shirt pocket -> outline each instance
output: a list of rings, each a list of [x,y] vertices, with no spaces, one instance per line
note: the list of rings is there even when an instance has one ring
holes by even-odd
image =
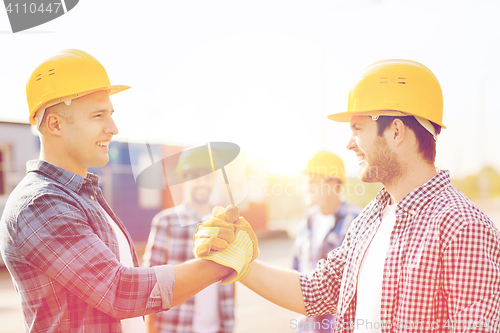
[[[402,287],[401,294],[402,296],[403,308],[409,309],[413,309],[424,304],[432,304],[438,290],[438,283],[439,269],[438,265],[432,262],[430,263],[424,260],[420,260],[420,262],[413,262],[402,266]],[[427,307],[422,311],[430,311]]]

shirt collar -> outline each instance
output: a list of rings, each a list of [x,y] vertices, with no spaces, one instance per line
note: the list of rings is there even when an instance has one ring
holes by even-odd
[[[36,172],[40,173],[49,178],[55,181],[76,192],[79,192],[83,184],[87,184],[91,185],[98,186],[98,182],[99,178],[95,174],[88,173],[86,178],[72,172],[63,169],[55,165],[45,161],[41,160],[31,160],[27,162],[27,173],[32,172]]]
[[[190,217],[195,220],[201,221],[204,217],[209,215],[210,217],[212,216],[212,212],[211,211],[208,213],[202,216],[190,205],[186,202],[182,204],[185,206],[186,213],[189,214]],[[211,206],[212,211],[214,207],[213,205],[212,205]]]
[[[451,180],[449,170],[438,170],[438,173],[423,185],[415,189],[406,195],[397,205],[400,208],[406,211],[412,215],[416,215],[425,204],[445,189],[451,185]],[[380,190],[376,197],[376,201],[381,208],[385,207],[390,198],[390,194],[384,188]]]
[[[347,204],[344,200],[341,200],[341,203],[337,210],[334,214],[337,218],[339,216],[343,216],[347,215],[348,211],[348,207],[349,208]]]

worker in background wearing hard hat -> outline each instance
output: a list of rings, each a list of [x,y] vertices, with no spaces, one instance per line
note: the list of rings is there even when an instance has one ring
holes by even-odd
[[[43,62],[30,76],[26,89],[31,123],[39,128],[41,144],[40,159],[28,162],[27,174],[10,195],[0,222],[0,249],[6,265],[12,277],[21,301],[26,332],[145,332],[144,315],[168,309],[184,301],[211,284],[231,274],[239,274],[258,253],[255,247],[248,247],[238,253],[229,266],[219,254],[216,260],[194,260],[178,265],[163,265],[150,268],[139,268],[137,257],[131,238],[124,226],[106,202],[98,185],[98,177],[87,172],[87,168],[105,165],[108,161],[109,143],[118,130],[112,117],[114,111],[109,95],[125,90],[128,86],[111,85],[105,70],[97,60],[85,52],[77,50],[65,50]],[[230,220],[246,226],[236,241],[250,241],[254,234],[233,206],[226,211],[217,211],[217,221],[227,221],[225,213],[232,213]],[[219,244],[232,240],[223,238],[224,230],[234,231],[234,226],[224,227],[219,225],[205,230]],[[209,244],[202,240],[203,249],[207,249]]]
[[[364,183],[380,182],[385,186],[353,222],[341,246],[330,252],[326,260],[320,260],[312,273],[299,273],[271,267],[257,261],[252,263],[243,284],[262,296],[281,306],[308,316],[319,316],[327,313],[336,314],[335,332],[462,332],[472,330],[476,332],[500,332],[500,233],[491,220],[471,201],[451,184],[449,171],[436,169],[434,165],[437,138],[442,128],[443,105],[441,88],[435,76],[428,68],[417,62],[405,60],[383,60],[373,64],[365,70],[350,92],[347,112],[329,115],[333,121],[350,122],[352,134],[346,147],[359,159],[359,177]]]
[[[342,187],[346,182],[344,163],[337,155],[327,151],[320,151],[310,159],[305,170],[308,180],[308,196],[310,200],[310,207],[307,211],[299,227],[293,248],[293,269],[303,273],[312,272],[320,259],[325,259],[332,250],[340,246],[351,223],[360,212],[359,208],[344,201],[341,197]],[[335,323],[335,316],[331,314],[325,314],[321,316],[298,318],[294,321],[297,327],[297,332],[333,332],[331,325],[324,328],[322,324],[325,320],[329,323]]]
[[[211,167],[205,161],[205,151],[182,151],[176,169],[177,177],[182,180],[184,197],[181,205],[164,210],[156,215],[153,219],[150,234],[144,255],[143,266],[148,267],[167,264],[181,264],[188,260],[193,259],[192,248],[193,237],[199,222],[209,219],[213,208],[210,200],[215,183],[214,174]],[[146,319],[147,333],[173,333],[179,332],[208,333],[232,333],[234,326],[234,285],[223,285],[216,283],[209,286],[193,297],[167,311],[148,315]]]

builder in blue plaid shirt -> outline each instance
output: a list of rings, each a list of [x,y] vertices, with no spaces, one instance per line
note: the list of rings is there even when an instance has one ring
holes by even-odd
[[[144,257],[143,265],[147,267],[166,264],[179,264],[194,258],[192,253],[193,239],[198,223],[209,219],[212,208],[210,198],[215,183],[213,171],[204,161],[204,153],[197,151],[185,151],[181,153],[176,171],[178,178],[183,180],[184,199],[182,204],[172,208],[164,210],[155,216],[152,222],[152,227]],[[229,333],[233,331],[234,321],[234,284],[222,285],[216,282],[193,297],[168,311],[149,315],[146,318],[146,322],[148,333]]]
[[[239,273],[241,268],[253,258],[240,250],[239,261],[231,261],[231,266],[217,263],[213,260],[196,259],[177,265],[163,265],[152,268],[140,268],[131,238],[124,226],[106,202],[98,185],[98,177],[87,172],[87,168],[103,166],[108,162],[109,143],[118,130],[112,118],[113,108],[109,96],[130,87],[112,86],[102,65],[87,53],[77,50],[65,50],[42,63],[32,74],[27,85],[27,94],[31,123],[36,124],[40,132],[41,144],[40,159],[27,163],[27,174],[10,195],[0,222],[0,250],[20,298],[26,332],[118,332],[135,333],[145,332],[143,315],[166,310],[194,296],[197,292],[234,272]],[[219,237],[220,226],[207,230],[209,240],[200,242],[206,248]],[[247,228],[241,239],[245,240],[251,230]],[[218,215],[220,221],[226,220],[224,211]],[[219,255],[217,262],[223,262]]]
[[[308,195],[310,199],[310,207],[307,211],[299,227],[293,248],[293,269],[306,273],[313,271],[319,259],[325,259],[332,250],[340,246],[351,223],[357,216],[361,210],[356,206],[345,202],[340,195],[346,188],[346,181],[344,163],[338,156],[328,151],[319,151],[308,162],[305,170],[308,180]],[[333,332],[331,327],[324,328],[321,324],[325,321],[335,323],[335,316],[330,313],[315,317],[297,318],[297,332]]]

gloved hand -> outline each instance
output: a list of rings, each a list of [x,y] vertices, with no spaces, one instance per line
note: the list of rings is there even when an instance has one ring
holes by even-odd
[[[207,255],[212,251],[220,251],[226,249],[229,243],[235,240],[235,226],[233,223],[239,219],[239,212],[237,206],[228,206],[226,211],[221,207],[215,207],[213,210],[211,219],[198,225],[196,232],[193,239],[193,254],[197,259]]]
[[[259,252],[257,239],[249,223],[243,217],[239,217],[239,211],[236,206],[230,205],[225,210],[221,207],[214,208],[213,213],[214,218],[206,222],[200,224],[195,236],[194,252],[195,257],[213,261],[225,266],[233,268],[236,271],[221,281],[223,285],[238,281],[244,278],[248,272],[250,263],[258,257]],[[203,251],[197,250],[197,248],[204,248],[196,245],[196,240],[202,237],[206,238],[204,228],[209,227],[203,225],[213,225],[215,221],[213,221],[216,217],[218,225],[223,225],[219,222],[224,218],[226,222],[226,231],[231,228],[227,225],[231,225],[230,221],[234,221],[238,216],[239,218],[232,224],[234,228],[234,241],[228,241],[229,244],[224,248],[218,247],[217,249],[211,246],[212,251],[205,255]],[[197,233],[202,230],[199,235]],[[200,253],[203,255],[196,255]]]

